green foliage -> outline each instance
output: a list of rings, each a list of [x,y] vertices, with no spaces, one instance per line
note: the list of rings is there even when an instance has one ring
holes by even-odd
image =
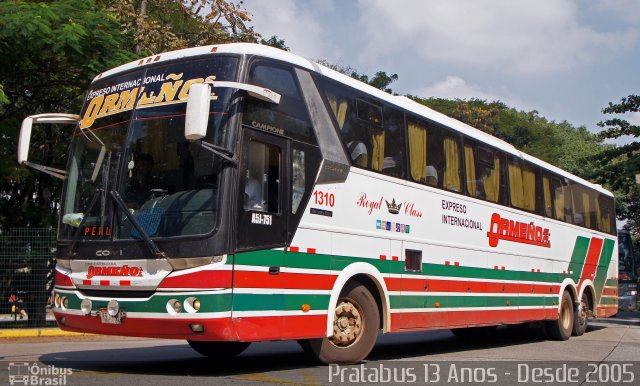
[[[392,83],[398,80],[398,74],[392,74],[390,75],[383,71],[378,71],[371,78],[367,75],[361,73],[353,67],[330,63],[323,59],[321,60],[317,60],[318,63],[341,73],[368,84],[385,92],[393,94],[392,88],[387,87]]]
[[[55,224],[61,185],[58,180],[17,165],[15,155],[20,123],[25,116],[46,112],[78,112],[85,91],[92,78],[99,72],[131,60],[135,57],[121,47],[127,45],[119,24],[112,15],[98,8],[92,0],[57,0],[44,3],[25,2],[12,0],[0,3],[0,85],[0,217],[1,227],[24,226],[43,226]],[[34,127],[30,157],[35,162],[53,166],[64,166],[70,130],[66,128],[45,125]]]
[[[285,42],[283,39],[279,39],[275,34],[268,39],[260,39],[260,44],[266,45],[284,50],[284,51],[288,51],[290,50],[288,46],[286,46]]]

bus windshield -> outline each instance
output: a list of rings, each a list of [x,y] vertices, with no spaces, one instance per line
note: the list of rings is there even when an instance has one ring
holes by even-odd
[[[228,81],[236,80],[237,58],[224,56],[161,64],[95,81],[87,95],[80,122],[72,138],[62,208],[60,239],[79,237],[92,240],[123,239],[138,239],[142,238],[122,209],[111,200],[112,194],[118,194],[135,219],[149,237],[167,237],[206,234],[214,229],[219,190],[219,177],[224,163],[221,157],[185,140],[184,135],[184,119],[189,86],[194,83],[213,80]],[[219,89],[211,97],[210,116],[206,141],[224,148],[227,131],[230,89]]]

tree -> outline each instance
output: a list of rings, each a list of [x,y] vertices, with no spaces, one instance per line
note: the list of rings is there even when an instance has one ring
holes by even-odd
[[[635,177],[640,171],[640,126],[632,124],[624,118],[625,114],[640,112],[640,95],[631,95],[622,98],[618,103],[610,102],[607,107],[602,110],[603,114],[616,115],[597,124],[605,130],[600,133],[600,139],[614,139],[626,136],[631,136],[634,140],[622,146],[610,147],[598,156],[599,167],[593,175],[599,182],[606,184],[619,193],[619,199],[618,212],[619,218],[628,220],[628,226],[636,237],[640,234],[640,191],[635,181]]]
[[[275,34],[268,39],[260,39],[259,43],[265,45],[271,46],[272,47],[281,49],[285,51],[289,51],[290,49],[285,43],[284,39],[279,39]]]
[[[0,3],[0,62],[0,81],[4,97],[0,96],[0,194],[0,223],[2,227],[23,226],[47,226],[55,224],[61,184],[53,178],[17,165],[15,154],[20,123],[25,116],[45,112],[77,112],[82,103],[84,92],[93,77],[99,72],[134,59],[133,55],[120,48],[127,45],[126,39],[120,31],[120,25],[112,15],[99,9],[92,0],[57,0],[47,3],[29,3],[14,1]],[[61,132],[62,128],[45,125],[33,130],[31,158],[37,162],[47,165],[64,166],[70,132]]]
[[[371,78],[367,75],[362,73],[350,66],[329,63],[327,60],[322,59],[317,61],[318,63],[350,77],[359,80],[383,91],[393,94],[393,91],[388,86],[392,83],[398,80],[398,74],[393,74],[389,75],[384,71],[377,71]]]
[[[260,35],[247,24],[250,20],[249,13],[242,8],[242,1],[237,4],[229,1],[216,0],[100,0],[100,4],[115,16],[122,26],[122,30],[132,42],[132,46],[127,48],[138,55],[149,55],[188,47],[235,42],[257,42]]]

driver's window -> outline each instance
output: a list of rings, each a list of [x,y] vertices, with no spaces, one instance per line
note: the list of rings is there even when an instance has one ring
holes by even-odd
[[[274,145],[251,141],[247,150],[247,164],[245,176],[244,209],[248,211],[279,213],[281,154],[280,148]]]

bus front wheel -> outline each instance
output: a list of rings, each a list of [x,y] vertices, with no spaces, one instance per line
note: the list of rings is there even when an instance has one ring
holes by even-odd
[[[198,353],[213,359],[219,359],[230,358],[238,355],[248,348],[251,342],[217,342],[197,341],[187,340],[188,344]]]
[[[380,317],[378,308],[375,298],[364,285],[356,282],[347,284],[337,302],[334,314],[333,336],[326,338],[310,339],[298,341],[304,350],[325,364],[336,363],[346,364],[359,362],[365,358],[374,347],[380,327]]]
[[[560,306],[559,317],[557,320],[547,321],[545,326],[548,336],[554,340],[568,340],[572,333],[574,325],[574,303],[569,292],[565,291],[563,294]]]

